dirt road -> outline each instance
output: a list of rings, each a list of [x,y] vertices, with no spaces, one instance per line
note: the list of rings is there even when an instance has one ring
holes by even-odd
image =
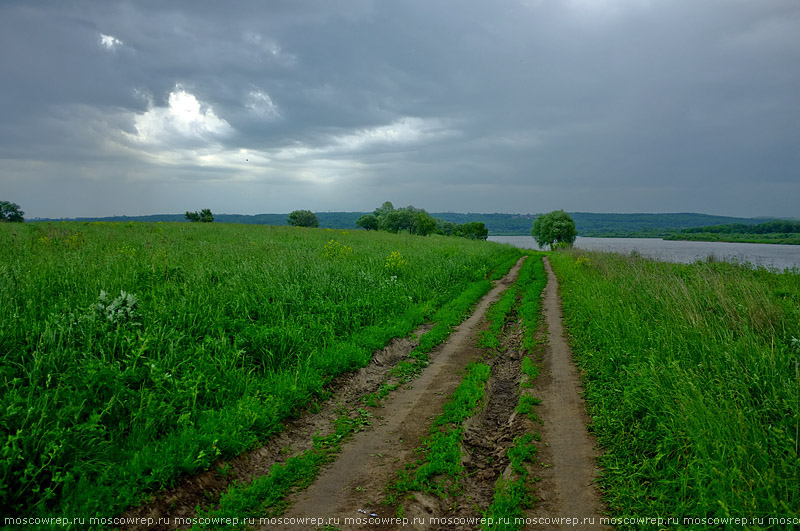
[[[159,496],[151,505],[130,511],[129,515],[161,517],[167,515],[192,516],[196,505],[205,505],[234,481],[244,482],[268,471],[273,464],[311,447],[312,435],[324,433],[342,411],[370,410],[373,424],[344,442],[334,461],[326,466],[309,487],[290,495],[284,517],[291,525],[261,525],[258,529],[315,529],[324,525],[297,525],[295,518],[319,517],[333,522],[329,529],[399,529],[404,526],[368,523],[369,519],[394,518],[400,513],[414,523],[404,529],[474,529],[480,526],[470,519],[480,518],[492,502],[497,478],[508,477],[511,469],[507,452],[518,435],[537,432],[541,436],[535,461],[528,466],[532,477],[542,478],[535,485],[535,506],[524,515],[530,518],[578,518],[587,525],[568,526],[572,529],[601,529],[599,518],[604,509],[595,486],[597,448],[586,427],[589,421],[580,394],[580,380],[563,332],[557,280],[545,257],[548,281],[542,300],[543,321],[537,353],[528,354],[521,347],[522,324],[512,312],[503,331],[500,348],[493,352],[478,346],[479,333],[486,329],[485,311],[516,281],[523,259],[479,302],[471,316],[429,355],[430,363],[416,379],[394,391],[377,408],[364,405],[363,396],[376,391],[396,363],[408,355],[416,344],[411,338],[399,339],[377,354],[369,366],[343,378],[336,385],[334,396],[316,412],[302,415],[268,445],[231,461],[226,478],[211,471],[186,481],[181,487]],[[385,503],[388,485],[397,479],[397,472],[420,457],[417,451],[448,399],[463,378],[466,365],[479,360],[491,366],[491,375],[486,385],[483,406],[465,425],[460,459],[464,469],[461,492],[454,498],[443,499],[421,493],[402,500],[402,509]],[[536,409],[538,423],[516,411],[521,393],[532,394],[543,401]],[[523,357],[530,356],[541,370],[531,389],[523,389],[521,371]],[[443,526],[433,518],[452,517],[459,523]],[[541,519],[529,529],[561,529],[560,525],[541,525]],[[417,331],[421,336],[430,325]]]
[[[339,529],[398,529],[396,525],[346,525],[347,518],[366,520],[374,515],[377,520],[394,517],[397,507],[382,505],[387,484],[396,479],[397,471],[417,458],[414,453],[447,399],[463,377],[462,369],[471,361],[481,359],[492,365],[492,375],[486,387],[485,407],[466,423],[462,459],[466,472],[463,491],[456,499],[443,500],[420,493],[404,503],[403,515],[414,523],[414,529],[439,528],[431,523],[431,517],[476,518],[491,504],[496,480],[507,472],[509,461],[505,453],[515,437],[527,431],[539,431],[541,437],[537,462],[531,469],[542,480],[536,484],[536,505],[528,516],[538,518],[559,517],[578,518],[581,523],[572,529],[601,529],[599,518],[604,509],[594,483],[596,476],[596,446],[586,427],[589,420],[580,393],[580,380],[563,332],[557,280],[545,258],[548,282],[542,301],[547,340],[538,354],[541,371],[532,393],[543,400],[536,412],[542,424],[536,424],[514,411],[520,396],[520,365],[525,354],[520,347],[518,326],[514,322],[506,328],[500,355],[494,357],[477,347],[477,334],[482,331],[485,311],[513,281],[519,266],[480,303],[473,314],[431,358],[431,364],[412,385],[395,393],[382,409],[380,421],[371,430],[358,434],[347,444],[338,458],[308,489],[292,496],[287,518],[318,516],[335,519]],[[476,525],[456,524],[447,529],[474,529]],[[560,529],[561,525],[535,525],[534,529]],[[297,526],[286,526],[281,529],[293,529]]]

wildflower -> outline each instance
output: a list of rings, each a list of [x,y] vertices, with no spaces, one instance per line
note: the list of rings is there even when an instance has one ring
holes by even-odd
[[[386,259],[384,267],[391,274],[396,276],[401,270],[405,268],[408,264],[407,262],[399,252],[393,250]]]
[[[125,245],[118,249],[118,253],[125,255],[125,256],[134,257],[137,253],[137,249],[133,246],[129,245]]]
[[[330,258],[341,257],[346,256],[352,253],[352,248],[348,246],[336,241],[332,239],[324,246],[324,253],[326,258]]]
[[[66,238],[65,242],[68,247],[72,249],[78,249],[84,244],[85,240],[84,236],[82,232],[75,232]]]

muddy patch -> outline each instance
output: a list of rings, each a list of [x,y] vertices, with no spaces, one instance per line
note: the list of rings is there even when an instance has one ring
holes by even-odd
[[[507,453],[508,448],[513,444],[514,438],[524,433],[525,427],[518,421],[515,409],[519,401],[520,388],[521,365],[524,354],[521,348],[521,341],[518,327],[514,327],[513,332],[507,334],[503,343],[505,347],[501,355],[491,360],[492,373],[486,388],[486,405],[481,411],[466,422],[462,450],[462,461],[465,469],[464,492],[459,498],[458,506],[465,516],[480,513],[491,505],[497,480],[503,475],[510,463]]]
[[[464,423],[464,433],[461,450],[464,475],[461,479],[462,489],[454,499],[442,499],[421,493],[414,494],[413,499],[404,503],[406,517],[429,523],[431,517],[452,517],[454,522],[481,517],[492,503],[497,479],[510,475],[510,461],[506,452],[513,444],[515,438],[534,429],[529,420],[516,412],[521,392],[521,365],[525,354],[521,345],[521,327],[512,315],[503,332],[501,347],[495,355],[487,353],[482,361],[491,366],[491,375],[485,387],[484,407]],[[475,525],[461,525],[456,523],[447,529],[475,529]],[[422,529],[430,527],[417,524],[416,528]]]

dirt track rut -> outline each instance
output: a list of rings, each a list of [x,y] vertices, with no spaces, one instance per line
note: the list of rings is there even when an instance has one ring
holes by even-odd
[[[578,371],[573,361],[571,350],[565,338],[562,323],[560,299],[558,295],[558,281],[546,257],[544,263],[549,278],[543,296],[543,312],[548,333],[548,341],[542,353],[542,369],[536,384],[536,393],[542,400],[537,413],[542,421],[541,432],[543,444],[539,445],[539,461],[545,465],[538,473],[541,479],[536,488],[537,503],[531,514],[535,517],[577,517],[582,524],[570,529],[604,529],[599,524],[599,517],[605,511],[595,484],[599,471],[595,462],[599,454],[594,440],[586,428],[590,420],[581,397],[581,384]],[[562,529],[555,526],[539,526],[535,529]]]

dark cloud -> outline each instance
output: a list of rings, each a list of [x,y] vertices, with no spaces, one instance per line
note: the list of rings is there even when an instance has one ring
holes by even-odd
[[[203,204],[217,211],[253,213],[307,208],[323,210],[368,210],[385,200],[437,210],[531,212],[560,208],[587,211],[696,211],[736,215],[798,215],[795,197],[800,197],[800,68],[800,5],[794,0],[730,0],[654,2],[649,0],[522,0],[443,2],[425,0],[336,2],[283,0],[224,3],[206,1],[37,3],[8,1],[0,5],[0,174],[4,198],[22,204],[31,217],[177,212]]]

